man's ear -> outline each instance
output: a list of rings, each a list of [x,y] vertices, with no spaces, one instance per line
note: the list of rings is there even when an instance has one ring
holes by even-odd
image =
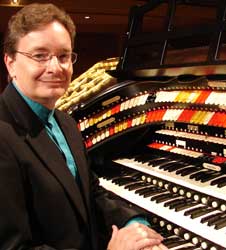
[[[10,56],[7,54],[5,54],[4,57],[4,61],[8,71],[9,75],[12,79],[15,79],[16,78],[15,63],[15,59],[11,56]]]

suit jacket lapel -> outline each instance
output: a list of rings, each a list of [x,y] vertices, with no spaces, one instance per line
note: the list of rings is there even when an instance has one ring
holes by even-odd
[[[74,129],[73,131],[71,127],[66,120],[60,118],[60,116],[58,112],[55,113],[58,122],[63,132],[69,146],[74,157],[81,182],[81,186],[86,202],[88,208],[89,206],[89,181],[87,173],[87,164],[86,159],[81,155],[84,155],[84,148],[79,148],[78,143],[81,139],[76,136],[77,133],[76,128],[74,123]]]
[[[44,129],[43,129],[37,137],[33,137],[27,136],[25,140],[30,146],[37,154],[41,160],[45,163],[46,166],[49,170],[58,180],[62,185],[67,193],[68,193],[70,198],[86,223],[87,223],[87,217],[86,210],[84,206],[84,202],[81,195],[79,188],[75,180],[67,166],[64,159],[56,145],[52,142],[47,134]],[[44,148],[48,148],[48,152],[46,149]]]
[[[17,92],[13,86],[8,86],[6,90],[3,95],[3,99],[7,106],[9,111],[13,117],[16,124],[15,128],[19,128],[20,136],[24,136],[25,140],[36,154],[40,158],[44,164],[48,169],[58,180],[64,188],[68,194],[72,202],[75,206],[81,215],[85,222],[87,222],[87,216],[86,211],[82,197],[79,189],[77,184],[76,184],[75,180],[67,166],[65,161],[56,145],[51,140],[46,132],[44,127],[39,119],[27,105],[22,98]],[[22,112],[18,111],[18,107],[21,107]],[[48,147],[48,152],[46,151],[45,147]]]

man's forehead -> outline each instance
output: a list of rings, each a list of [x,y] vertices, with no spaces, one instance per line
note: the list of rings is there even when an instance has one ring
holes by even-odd
[[[58,22],[52,22],[52,23],[29,32],[20,38],[18,40],[18,47],[23,47],[25,46],[30,48],[31,49],[40,50],[51,49],[52,45],[54,47],[58,47],[64,50],[71,50],[71,38],[69,33],[63,25]],[[58,38],[61,37],[61,39]]]

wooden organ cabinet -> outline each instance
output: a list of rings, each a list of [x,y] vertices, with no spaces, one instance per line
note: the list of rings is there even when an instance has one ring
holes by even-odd
[[[117,59],[107,61],[94,70],[94,74],[100,74],[95,79],[85,74],[76,82],[77,93],[80,85],[84,83],[99,90],[93,92],[86,98],[78,99],[78,94],[73,94],[73,86],[60,102],[59,108],[65,109],[77,122],[80,128],[89,154],[93,162],[94,168],[99,176],[101,185],[137,207],[148,211],[148,218],[153,228],[165,237],[164,243],[169,249],[178,250],[199,250],[203,249],[216,250],[226,249],[226,65],[224,49],[226,24],[225,18],[226,8],[226,1],[170,1],[152,1],[142,6],[132,8],[129,20],[129,31],[124,50],[116,69],[112,70],[117,63]],[[191,10],[194,6],[195,11],[190,14],[193,20],[196,12],[203,13],[208,12],[207,24],[200,23],[190,27],[188,21],[183,23],[186,27],[180,28],[181,22],[175,19],[179,19],[178,12]],[[151,18],[151,13],[158,11],[166,11],[162,32],[144,32],[145,27],[144,23]],[[88,87],[79,89],[83,94],[89,91]],[[106,88],[100,86],[103,81],[107,82]],[[111,69],[108,73],[103,72],[103,68]],[[179,28],[175,29],[178,21]],[[214,18],[210,19],[211,13]]]

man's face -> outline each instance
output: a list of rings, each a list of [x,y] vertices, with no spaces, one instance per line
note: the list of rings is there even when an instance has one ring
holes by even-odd
[[[59,55],[72,52],[70,35],[63,25],[56,21],[55,21],[40,29],[30,32],[18,40],[17,51],[28,53],[32,55],[38,55],[44,53],[49,53],[50,55],[54,55],[48,62],[42,63],[36,61],[20,53],[16,53],[15,58],[11,58],[9,55],[5,55],[5,62],[10,75],[11,76],[22,93],[33,100],[42,104],[48,108],[53,108],[57,99],[63,95],[67,89],[71,79],[73,69],[71,61],[70,63],[61,65],[58,61],[55,55]]]

